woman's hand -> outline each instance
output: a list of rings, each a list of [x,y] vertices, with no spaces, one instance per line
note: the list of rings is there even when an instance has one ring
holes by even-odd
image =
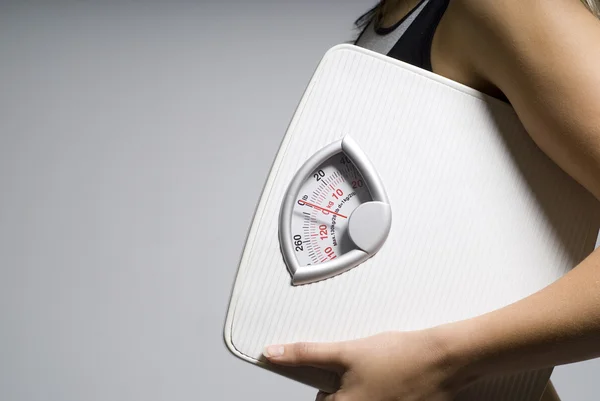
[[[271,363],[292,366],[313,366],[337,372],[341,375],[341,387],[335,394],[329,395],[320,392],[316,400],[340,401],[451,401],[456,393],[462,386],[458,379],[460,366],[451,362],[448,357],[442,342],[433,329],[408,332],[388,332],[357,340],[333,343],[301,343],[269,346],[265,350],[265,355]]]
[[[477,317],[445,324],[430,329],[408,332],[388,332],[357,340],[333,343],[305,343],[270,346],[265,351],[265,356],[273,363],[285,365],[307,365],[335,371],[341,375],[341,387],[334,395],[320,395],[320,400],[333,401],[449,401],[465,386],[485,376],[499,376],[516,372],[542,369],[583,360],[600,357],[600,252],[598,248],[566,275],[543,289],[521,300]]]

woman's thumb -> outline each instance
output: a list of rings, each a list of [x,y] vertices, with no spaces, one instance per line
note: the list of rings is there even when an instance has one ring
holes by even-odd
[[[270,362],[283,365],[302,366],[314,366],[316,367],[345,365],[345,356],[343,351],[344,343],[337,342],[335,343],[317,343],[301,342],[297,343],[284,345],[273,345],[266,347],[263,353]]]

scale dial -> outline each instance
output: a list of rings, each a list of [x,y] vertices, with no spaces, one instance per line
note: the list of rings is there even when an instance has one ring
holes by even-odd
[[[331,157],[313,171],[312,177],[305,181],[299,193],[299,199],[295,202],[292,216],[291,229],[293,235],[295,256],[301,266],[317,265],[335,259],[355,248],[353,243],[348,237],[348,227],[349,217],[356,208],[362,204],[372,200],[369,192],[359,171],[345,154],[340,153]]]
[[[391,209],[380,179],[374,168],[366,156],[352,139],[346,137],[320,150],[300,168],[289,187],[283,202],[280,217],[279,237],[283,255],[294,285],[315,282],[344,272],[356,266],[375,254],[383,244],[391,226]]]

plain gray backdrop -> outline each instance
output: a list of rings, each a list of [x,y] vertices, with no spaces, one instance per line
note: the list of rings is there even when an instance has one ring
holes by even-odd
[[[8,401],[69,400],[75,401],[162,400],[314,400],[315,390],[247,364],[229,354],[222,340],[224,319],[240,255],[261,189],[290,118],[318,61],[329,47],[353,38],[352,21],[374,3],[369,0],[245,1],[183,2],[107,1],[0,2],[0,399]],[[564,400],[595,400],[600,363],[593,361],[556,369],[553,379]]]

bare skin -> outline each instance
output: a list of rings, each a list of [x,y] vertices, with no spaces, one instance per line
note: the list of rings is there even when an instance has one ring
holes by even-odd
[[[267,348],[265,353],[270,362],[288,365],[309,365],[332,369],[342,374],[342,387],[336,394],[318,396],[328,401],[418,401],[450,401],[460,389],[481,377],[549,367],[594,358],[600,356],[600,250],[596,250],[562,278],[533,295],[506,307],[475,318],[416,332],[391,332],[353,341],[334,343],[301,343]],[[600,22],[577,0],[452,0],[434,36],[432,51],[432,64],[434,72],[493,95],[505,94],[532,138],[548,156],[600,200],[600,44]],[[382,24],[391,25],[405,14],[418,1],[408,0]],[[549,387],[544,400],[557,400],[555,392]]]

